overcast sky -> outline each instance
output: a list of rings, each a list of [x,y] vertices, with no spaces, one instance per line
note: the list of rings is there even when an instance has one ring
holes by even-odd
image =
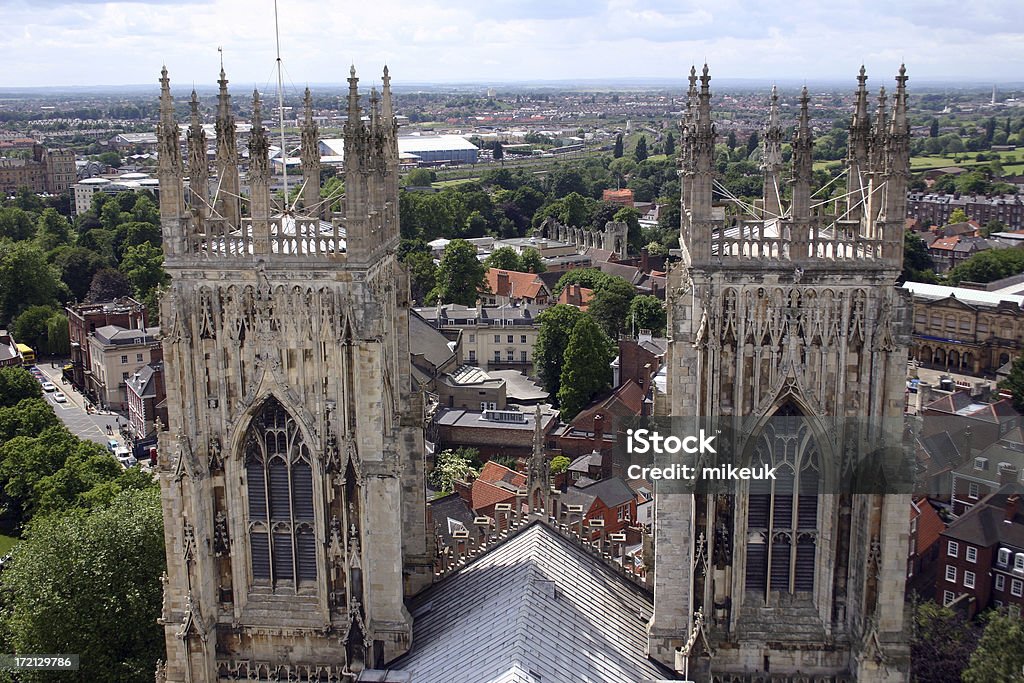
[[[1020,0],[899,0],[840,3],[823,0],[791,0],[759,3],[737,0],[279,0],[285,84],[342,83],[353,61],[367,84],[379,77],[381,64],[388,63],[394,82],[498,82],[576,79],[681,78],[693,62],[709,61],[713,77],[791,80],[852,79],[863,62],[875,84],[890,80],[904,59],[911,81],[1024,81],[1024,10]],[[236,83],[275,83],[273,0],[99,2],[88,0],[0,0],[0,87],[154,83],[165,63],[175,84],[214,83],[218,69],[218,46],[222,46],[228,78]]]

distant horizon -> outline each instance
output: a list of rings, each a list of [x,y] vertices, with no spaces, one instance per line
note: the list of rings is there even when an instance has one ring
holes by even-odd
[[[392,90],[399,93],[421,88],[439,89],[450,88],[514,88],[613,89],[617,87],[648,88],[687,88],[687,77],[637,77],[486,80],[462,79],[424,81],[401,81],[392,74]],[[727,77],[716,78],[712,72],[711,87],[742,88],[779,86],[784,89],[799,88],[806,84],[809,88],[855,89],[856,77],[787,78]],[[126,91],[146,91],[159,92],[159,85],[154,78],[153,83],[29,85],[15,86],[0,85],[0,93],[39,92],[63,92],[86,91],[115,94]],[[941,80],[923,80],[908,79],[909,91],[949,88],[964,91],[991,92],[993,85],[998,92],[1024,90],[1024,80],[985,82],[959,79]],[[218,87],[214,77],[208,82],[176,82],[171,75],[171,89],[173,93],[187,93],[194,89],[199,93],[217,92]],[[285,85],[285,92],[300,92],[301,88],[308,87],[312,90],[334,89],[347,91],[348,83],[341,81],[304,82],[301,87],[291,83]],[[259,83],[248,81],[232,81],[229,74],[229,90],[236,94],[241,90],[248,92],[255,86],[262,92],[276,91],[277,82]],[[360,81],[360,90],[379,87],[379,82],[368,78]],[[888,82],[869,78],[868,89],[876,89],[880,85],[890,87]]]
[[[382,65],[389,64],[395,85],[486,85],[581,82],[619,82],[640,77],[664,81],[685,78],[691,64],[709,63],[714,79],[731,77],[781,82],[854,82],[859,66],[866,65],[870,86],[891,82],[901,63],[906,63],[911,84],[1018,84],[1024,71],[1024,26],[1012,19],[1020,14],[1019,0],[989,0],[966,7],[952,0],[908,0],[883,4],[821,3],[816,0],[791,0],[785,4],[730,0],[712,5],[694,0],[460,0],[378,0],[372,3],[323,3],[318,0],[289,0],[280,3],[279,23],[285,83],[334,85],[344,80],[353,61],[367,86],[380,82]],[[167,65],[174,83],[215,82],[222,58],[229,79],[242,83],[277,83],[275,5],[272,0],[4,0],[5,33],[0,41],[1,89],[44,87],[71,88],[77,83],[121,88],[156,82],[161,65]]]

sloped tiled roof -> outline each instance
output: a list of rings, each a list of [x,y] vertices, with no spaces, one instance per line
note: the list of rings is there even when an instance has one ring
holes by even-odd
[[[532,300],[549,295],[543,282],[536,274],[492,268],[489,268],[486,274],[486,282],[490,292],[498,296],[506,296]]]
[[[942,536],[984,547],[988,547],[1000,543],[1024,549],[1024,512],[1019,509],[1013,516],[1011,524],[1006,521],[1006,511],[1007,499],[1010,494],[1020,494],[1020,486],[1016,484],[1007,484],[972,507],[948,527]]]
[[[938,539],[945,527],[944,523],[926,497],[912,503],[911,514],[911,519],[918,519],[915,549],[916,555],[923,555]]]
[[[542,523],[537,522],[414,598],[409,609],[414,616],[412,649],[388,667],[410,673],[415,681],[455,683],[610,683],[678,680],[675,674],[645,657],[646,624],[652,613],[652,596]]]

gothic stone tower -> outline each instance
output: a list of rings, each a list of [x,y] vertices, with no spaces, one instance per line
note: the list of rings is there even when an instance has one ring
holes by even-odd
[[[162,490],[168,563],[162,620],[166,631],[167,659],[158,672],[158,680],[200,683],[227,680],[353,680],[356,672],[391,660],[410,646],[411,620],[402,600],[428,583],[433,573],[425,526],[421,403],[410,391],[408,336],[408,279],[394,256],[399,237],[397,206],[397,132],[386,68],[381,96],[371,95],[367,122],[363,117],[354,68],[351,74],[345,135],[346,195],[344,215],[323,222],[316,191],[303,191],[303,212],[272,213],[266,135],[258,92],[253,94],[247,212],[238,206],[238,180],[233,122],[223,71],[217,118],[217,179],[207,180],[206,142],[195,95],[187,138],[189,183],[187,187],[166,68],[161,77],[159,140],[162,226],[170,288],[161,303],[169,424],[161,439],[158,472]],[[304,157],[313,134],[304,131]]]
[[[843,486],[856,477],[852,455],[883,439],[900,439],[909,328],[909,304],[893,285],[901,269],[908,159],[905,76],[901,66],[891,113],[887,117],[883,93],[873,129],[867,121],[867,92],[862,68],[851,130],[847,201],[836,200],[836,213],[826,213],[811,202],[812,144],[808,94],[804,88],[794,139],[791,202],[783,209],[781,137],[774,91],[764,141],[765,198],[742,219],[712,205],[714,141],[707,65],[699,80],[691,69],[688,112],[682,125],[681,170],[682,185],[681,264],[670,275],[668,374],[671,414],[697,420],[725,419],[741,426],[734,451],[743,465],[778,467],[778,480],[740,483],[733,494],[701,493],[699,489],[657,495],[654,615],[649,626],[649,653],[658,660],[683,668],[681,647],[693,637],[708,648],[695,647],[688,667],[694,680],[730,681],[771,680],[906,681],[908,664],[903,602],[909,494],[885,493],[882,478],[865,477],[860,488]],[[702,638],[694,632],[698,610],[703,618]]]

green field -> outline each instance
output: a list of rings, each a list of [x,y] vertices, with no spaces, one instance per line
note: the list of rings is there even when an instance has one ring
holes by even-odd
[[[6,555],[9,550],[15,545],[19,542],[19,539],[12,537],[0,535],[0,556]]]
[[[465,178],[446,180],[438,181],[431,184],[432,187],[443,189],[443,188],[463,184],[479,181],[479,177],[468,177],[470,178]]]
[[[965,153],[960,155],[963,161],[956,162],[953,156],[916,156],[910,158],[910,171],[917,173],[935,169],[951,167],[963,168],[967,170],[988,164],[989,160],[979,162],[974,159],[975,154]],[[1024,173],[1024,150],[1015,150],[1017,151],[999,153],[985,152],[986,156],[999,155],[1003,168],[1004,175],[1014,175]],[[814,162],[813,170],[821,170],[826,168],[831,164],[840,164],[845,166],[845,161],[828,161],[821,160]],[[1007,162],[1008,157],[1013,163]]]

